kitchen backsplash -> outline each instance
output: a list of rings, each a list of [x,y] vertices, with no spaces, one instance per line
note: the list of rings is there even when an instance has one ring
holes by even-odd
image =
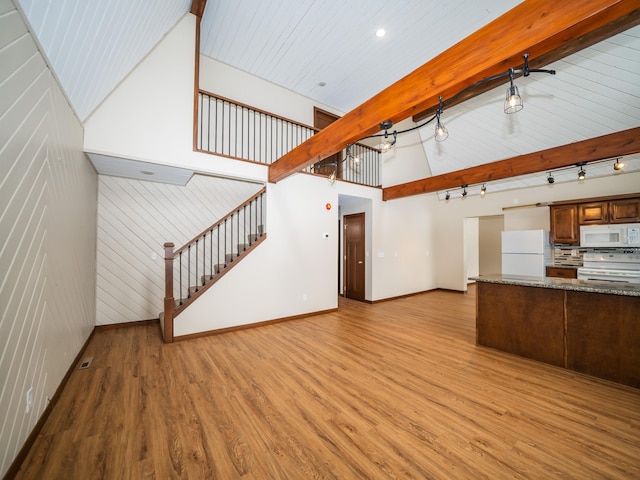
[[[640,253],[640,248],[582,248],[578,246],[552,245],[552,261],[554,266],[579,267],[583,266],[583,254],[589,252],[616,253]]]
[[[580,267],[583,263],[583,253],[589,249],[582,249],[579,247],[571,247],[563,246],[561,247],[557,245],[553,247],[552,253],[554,266],[569,266]]]

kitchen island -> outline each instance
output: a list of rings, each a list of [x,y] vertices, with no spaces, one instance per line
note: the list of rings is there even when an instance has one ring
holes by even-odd
[[[635,387],[640,389],[640,285],[634,284],[545,277],[529,277],[488,275],[471,278],[477,282],[476,317],[476,344],[485,346]]]

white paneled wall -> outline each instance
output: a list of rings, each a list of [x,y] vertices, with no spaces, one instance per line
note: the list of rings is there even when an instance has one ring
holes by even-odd
[[[259,184],[201,175],[195,175],[185,187],[145,181],[103,176],[99,178],[97,266],[97,301],[96,324],[101,325],[157,318],[163,307],[164,285],[164,242],[173,242],[179,248],[262,188]]]
[[[4,475],[44,410],[95,324],[95,264],[97,175],[82,151],[82,128],[53,77],[18,11],[10,0],[0,0],[0,476]],[[26,396],[31,388],[33,402],[32,407],[27,413]]]

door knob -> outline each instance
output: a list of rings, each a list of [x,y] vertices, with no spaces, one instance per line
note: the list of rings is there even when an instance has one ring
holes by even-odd
[[[359,261],[358,264],[362,264],[363,262],[364,261]]]

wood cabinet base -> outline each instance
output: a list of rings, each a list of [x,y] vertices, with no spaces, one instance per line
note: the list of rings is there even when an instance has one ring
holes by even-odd
[[[614,295],[491,283],[478,282],[477,291],[476,339],[477,344],[635,387],[640,389],[640,297]]]

